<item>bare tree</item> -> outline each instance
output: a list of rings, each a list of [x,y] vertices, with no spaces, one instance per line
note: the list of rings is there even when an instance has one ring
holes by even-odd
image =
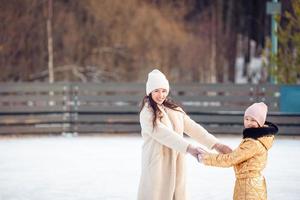
[[[48,62],[49,78],[49,82],[52,83],[54,82],[54,78],[53,61],[53,45],[52,28],[52,23],[53,7],[52,0],[48,0],[48,10],[47,25],[47,29],[48,47]]]

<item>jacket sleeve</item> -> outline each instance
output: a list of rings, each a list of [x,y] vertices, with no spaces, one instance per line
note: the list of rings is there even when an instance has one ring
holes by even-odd
[[[193,120],[187,115],[185,114],[183,114],[184,128],[184,133],[185,133],[192,138],[196,140],[196,141],[210,149],[217,143],[218,143],[218,139],[207,131],[207,130]]]
[[[207,153],[209,154],[204,154],[203,159],[203,163],[206,165],[214,166],[219,167],[230,167],[237,164],[242,162],[254,156],[255,155],[258,148],[258,145],[254,140],[250,139],[246,139],[241,143],[239,147],[230,153],[226,154],[215,154]]]
[[[170,148],[182,153],[186,153],[189,143],[181,136],[177,133],[170,129],[162,123],[158,121],[156,126],[153,130],[152,119],[152,113],[147,110],[148,109],[143,109],[140,114],[140,123],[142,131],[142,134],[146,134],[148,135],[160,143]]]

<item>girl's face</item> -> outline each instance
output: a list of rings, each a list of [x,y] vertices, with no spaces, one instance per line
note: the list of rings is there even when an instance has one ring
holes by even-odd
[[[247,128],[258,128],[260,127],[258,123],[254,118],[249,116],[245,116],[244,119],[244,127]]]
[[[168,94],[168,91],[166,89],[160,88],[159,89],[155,89],[155,90],[151,92],[152,99],[158,104],[161,105],[165,100]]]

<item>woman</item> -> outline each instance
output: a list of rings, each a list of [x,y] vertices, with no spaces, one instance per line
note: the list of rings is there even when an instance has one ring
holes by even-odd
[[[186,195],[185,166],[185,154],[188,153],[197,158],[199,152],[197,148],[192,146],[189,142],[184,139],[183,133],[185,133],[203,145],[210,149],[215,149],[221,153],[226,153],[231,152],[231,149],[225,145],[219,143],[217,139],[206,131],[203,127],[196,123],[191,119],[186,114],[178,105],[167,98],[169,91],[169,83],[164,74],[156,69],[148,74],[148,79],[146,85],[146,95],[143,100],[140,115],[141,132],[144,142],[142,149],[142,168],[138,193],[138,200],[183,200],[187,199]]]

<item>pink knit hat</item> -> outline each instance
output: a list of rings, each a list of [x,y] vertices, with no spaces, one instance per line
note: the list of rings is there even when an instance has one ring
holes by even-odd
[[[248,107],[245,112],[244,117],[247,116],[253,117],[258,123],[261,127],[265,124],[265,122],[267,114],[268,108],[266,104],[262,102],[258,103],[255,103]]]

